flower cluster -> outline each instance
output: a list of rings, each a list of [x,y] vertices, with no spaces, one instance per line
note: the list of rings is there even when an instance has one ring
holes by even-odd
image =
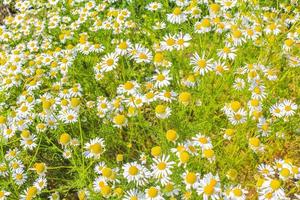
[[[38,199],[76,199],[169,200],[182,199],[242,200],[246,199],[273,200],[298,199],[300,190],[299,145],[299,119],[300,16],[299,1],[218,0],[170,0],[166,1],[116,0],[4,0],[2,4],[14,11],[0,23],[0,200],[13,199],[29,200]]]

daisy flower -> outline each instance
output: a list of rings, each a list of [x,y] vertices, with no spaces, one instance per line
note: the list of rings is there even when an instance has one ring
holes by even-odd
[[[146,7],[147,10],[152,11],[156,11],[161,9],[162,8],[162,4],[158,2],[153,2],[149,3]]]
[[[138,83],[135,81],[128,81],[118,87],[117,89],[117,93],[120,94],[134,95],[137,94],[140,87]]]
[[[226,191],[225,194],[226,198],[224,199],[229,200],[246,200],[246,196],[248,192],[247,190],[243,189],[241,189],[243,188],[239,185],[235,186],[231,186],[228,190],[229,190],[228,193]]]
[[[162,50],[172,51],[173,50],[177,48],[178,48],[177,45],[177,40],[176,36],[172,36],[171,34],[167,34],[169,35],[166,35],[163,37],[163,41],[161,42],[160,43]]]
[[[262,187],[262,192],[265,194],[267,194],[271,193],[275,200],[276,199],[286,199],[286,195],[282,187],[282,184],[280,180],[276,179],[272,179],[268,178],[263,184]]]
[[[203,18],[200,22],[196,22],[194,26],[194,31],[197,33],[207,33],[211,31],[212,29],[212,24],[210,19],[206,17],[207,18]]]
[[[213,60],[209,59],[205,59],[205,55],[203,54],[201,58],[198,54],[199,53],[194,53],[191,59],[190,63],[193,67],[194,72],[196,72],[202,75],[210,71],[212,71],[213,67],[212,63],[210,62]]]
[[[220,61],[216,61],[212,64],[214,71],[215,71],[217,75],[221,75],[225,72],[223,71],[228,71],[229,69],[225,64],[225,63]]]
[[[66,109],[68,110],[62,110],[59,112],[58,119],[64,122],[65,123],[73,123],[77,122],[78,118],[78,113],[75,111],[71,109]]]
[[[7,191],[3,190],[0,190],[0,200],[6,200],[11,193]]]
[[[203,196],[203,200],[214,199],[220,199],[221,187],[219,180],[220,181],[218,176],[213,176],[210,172],[209,174],[205,174],[203,178],[199,181],[199,184],[197,188],[197,194]]]
[[[161,71],[161,72],[157,70],[155,75],[153,76],[152,81],[156,82],[154,83],[154,87],[159,88],[160,88],[170,85],[170,82],[172,79],[169,74],[169,70],[165,70]]]
[[[130,41],[128,40],[121,40],[117,46],[115,50],[116,54],[121,55],[126,55],[129,51],[130,48],[132,48],[132,45]]]
[[[141,165],[136,162],[131,162],[133,163],[128,163],[124,164],[122,168],[123,170],[123,175],[125,179],[127,179],[128,182],[133,182],[138,186],[142,186],[148,183],[148,179],[151,175],[147,168],[146,168],[142,165]]]
[[[212,148],[212,146],[210,138],[206,136],[201,134],[202,133],[198,133],[197,135],[192,138],[192,140],[196,146],[200,146],[202,149],[207,148]]]
[[[100,65],[101,65],[101,69],[103,72],[107,72],[111,71],[117,67],[119,58],[118,56],[119,55],[115,53],[111,53],[109,54],[108,54],[103,57],[102,57]]]
[[[199,181],[199,174],[194,172],[189,171],[185,171],[182,176],[184,184],[186,185],[186,189],[188,190],[192,189],[196,189],[198,187]]]
[[[126,192],[122,200],[141,200],[145,199],[145,196],[143,192],[141,192],[137,189],[131,189],[127,191]]]
[[[166,177],[172,174],[171,169],[172,169],[175,162],[171,161],[169,161],[170,157],[165,155],[162,155],[161,157],[153,159],[153,163],[151,167],[153,171],[152,170],[153,175],[155,178]]]
[[[241,78],[237,78],[234,80],[233,87],[234,89],[239,91],[243,89],[244,89],[245,85],[245,81]]]
[[[280,107],[283,111],[285,116],[289,116],[287,117],[294,115],[296,110],[297,110],[298,107],[297,104],[294,103],[290,100],[285,99],[280,105]]]
[[[261,143],[259,139],[260,138],[255,137],[251,137],[250,139],[249,137],[249,147],[255,152],[260,152],[264,151],[264,145],[262,144]]]
[[[118,114],[114,116],[112,120],[114,124],[115,127],[121,128],[127,126],[128,120],[125,116],[126,115]]]
[[[184,34],[181,32],[179,33],[175,36],[176,43],[176,47],[174,47],[178,50],[182,50],[190,45],[189,41],[192,39],[190,35],[188,34]]]
[[[171,109],[167,106],[163,105],[159,104],[161,105],[157,105],[155,108],[155,112],[156,116],[157,117],[161,119],[165,119],[168,118],[171,114]]]
[[[172,13],[167,14],[167,19],[170,23],[175,24],[180,24],[186,21],[187,19],[187,18],[186,14],[182,11],[180,7],[175,7],[172,12]]]
[[[267,177],[271,177],[275,175],[275,171],[272,166],[271,166],[267,164],[260,164],[257,169],[258,169],[258,170],[263,176],[267,178]]]
[[[219,49],[217,53],[218,56],[222,59],[227,60],[225,59],[234,60],[236,56],[236,49],[234,47],[226,46],[222,49]]]
[[[145,192],[145,200],[162,200],[166,199],[162,196],[160,189],[160,187],[158,186],[154,187],[151,187],[146,189]]]
[[[84,153],[85,157],[89,158],[93,158],[97,159],[100,158],[101,154],[105,151],[105,148],[104,139],[98,137],[94,139],[89,140],[91,141],[87,143],[86,143],[84,147],[87,150]]]

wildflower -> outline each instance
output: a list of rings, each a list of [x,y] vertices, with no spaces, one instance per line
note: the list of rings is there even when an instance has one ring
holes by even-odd
[[[85,144],[84,148],[87,150],[84,153],[85,157],[89,158],[93,158],[97,159],[100,158],[101,154],[105,151],[105,147],[104,140],[102,138],[98,138],[97,136],[97,138],[90,140],[90,142]]]
[[[137,186],[142,185],[146,185],[144,184],[148,183],[148,179],[150,176],[151,175],[149,171],[145,167],[141,165],[136,162],[131,162],[133,163],[128,163],[124,164],[122,168],[123,170],[123,174],[124,178],[126,178],[128,182],[134,182]]]
[[[171,114],[171,109],[168,107],[164,105],[157,105],[155,109],[156,118],[157,117],[161,119],[164,119],[168,118]]]
[[[159,158],[157,158],[153,160],[153,163],[151,167],[153,171],[153,176],[157,178],[164,177],[168,176],[172,174],[171,170],[174,164],[174,162],[173,161],[169,161],[170,157],[168,156],[163,155]]]
[[[206,60],[204,55],[203,54],[201,58],[198,54],[199,53],[195,53],[191,59],[190,63],[191,63],[192,66],[193,64],[193,68],[194,72],[196,72],[202,75],[203,75],[209,71],[211,71],[213,67],[211,63],[211,59]]]
[[[183,12],[182,12],[181,8],[177,7],[176,6],[173,10],[173,12],[169,14],[167,14],[167,20],[171,23],[176,24],[180,24],[186,21],[187,19],[187,17],[185,13]]]

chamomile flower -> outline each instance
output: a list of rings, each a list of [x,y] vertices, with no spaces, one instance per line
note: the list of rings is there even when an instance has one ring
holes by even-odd
[[[190,45],[189,41],[192,39],[190,35],[188,34],[184,34],[181,32],[179,33],[175,36],[176,43],[176,47],[174,47],[178,50],[182,50]]]
[[[220,61],[215,61],[217,62],[214,62],[212,66],[213,66],[213,68],[217,75],[223,75],[224,72],[229,70],[229,68],[225,65],[226,64]]]
[[[236,49],[234,47],[226,46],[222,49],[219,49],[217,55],[221,58],[225,60],[227,59],[232,60],[234,60],[236,56]]]
[[[162,8],[162,4],[158,2],[153,2],[149,3],[146,7],[147,10],[152,11],[157,11],[161,9]]]
[[[61,110],[58,116],[58,119],[64,122],[65,123],[73,123],[77,122],[78,118],[78,113],[75,111],[71,109],[67,109],[69,110]]]
[[[285,116],[289,116],[287,117],[294,115],[296,110],[297,110],[298,107],[297,104],[296,104],[290,100],[285,99],[280,105],[280,107],[283,111]]]
[[[152,81],[154,81],[154,85],[156,88],[160,88],[170,85],[170,82],[172,79],[169,74],[169,70],[165,70],[161,71],[156,71],[156,74],[153,76]]]
[[[224,199],[233,200],[246,200],[246,196],[248,192],[247,190],[243,189],[241,189],[243,188],[239,185],[235,186],[231,186],[226,192],[225,190],[225,196],[226,198]]]
[[[271,193],[275,200],[276,199],[286,199],[286,196],[284,190],[283,190],[281,181],[277,179],[268,179],[263,183],[262,187],[262,191],[264,194],[268,194]]]
[[[133,95],[137,94],[140,87],[138,83],[135,81],[128,81],[118,87],[117,90],[118,94],[122,94]]]
[[[45,177],[39,177],[33,184],[38,190],[39,191],[43,190],[47,185],[47,181]]]
[[[114,116],[112,120],[114,124],[115,127],[121,128],[127,126],[128,120],[125,115],[119,114],[118,114]]]
[[[157,118],[164,119],[168,118],[171,114],[171,110],[168,106],[160,104],[156,106],[155,109],[155,113]]]
[[[87,143],[86,143],[84,147],[87,150],[84,153],[85,157],[90,158],[99,159],[102,154],[105,150],[105,148],[104,139],[98,137],[94,139],[89,140],[91,141]]]
[[[151,187],[146,189],[145,192],[145,200],[162,200],[166,199],[162,196],[160,187],[158,186],[154,187]]]
[[[204,200],[208,200],[209,198],[214,199],[220,199],[220,195],[221,191],[220,181],[218,175],[215,175],[215,176],[210,173],[207,174],[206,173],[200,181],[199,180],[199,185],[197,188],[197,194],[202,196]]]
[[[102,71],[104,72],[108,72],[114,70],[118,65],[118,61],[119,59],[118,54],[114,53],[111,53],[106,55],[101,59],[101,63],[100,63]]]
[[[177,40],[176,36],[172,36],[171,34],[167,34],[169,35],[165,35],[163,38],[163,41],[161,42],[160,43],[162,50],[166,50],[171,51],[177,48]]]
[[[121,40],[117,46],[115,52],[117,53],[115,54],[122,55],[126,55],[129,51],[129,50],[132,46],[131,42],[128,40]]]
[[[249,139],[249,147],[255,152],[263,152],[264,150],[264,146],[265,145],[261,144],[261,142],[258,137],[252,137],[250,138]]]
[[[21,185],[23,185],[27,179],[27,175],[24,171],[24,170],[20,168],[14,171],[12,176],[16,184],[20,186]]]
[[[123,200],[140,200],[145,199],[145,195],[142,191],[141,193],[138,189],[131,189],[127,191],[126,190],[125,197],[124,195]]]
[[[11,193],[5,190],[0,190],[0,200],[6,200]]]
[[[185,185],[187,190],[194,189],[196,189],[198,187],[199,181],[199,174],[191,171],[185,171],[182,176],[183,180],[183,182]]]
[[[244,88],[246,84],[244,80],[245,79],[240,78],[236,78],[234,81],[233,86],[234,89],[239,91],[243,89],[244,89]]]
[[[203,54],[201,58],[198,54],[199,53],[194,53],[192,57],[191,58],[190,64],[193,66],[193,69],[195,73],[200,73],[198,74],[203,75],[207,73],[208,72],[213,70],[212,60],[210,59],[205,59],[205,55]]]
[[[153,159],[153,163],[151,167],[153,171],[153,176],[156,178],[166,177],[172,174],[171,169],[172,169],[175,162],[171,161],[169,161],[170,157],[165,155],[163,155],[159,158],[157,158]]]
[[[142,186],[148,183],[148,178],[149,178],[151,174],[148,169],[141,165],[136,162],[131,162],[133,163],[128,163],[124,164],[122,168],[123,170],[123,175],[125,179],[127,179],[128,182],[133,182],[138,186]]]
[[[245,123],[247,119],[247,114],[245,110],[241,108],[242,109],[240,109],[236,112],[232,112],[228,115],[229,119],[230,122],[234,125]]]
[[[267,164],[260,164],[258,167],[258,171],[265,177],[270,177],[275,175],[275,171],[272,166],[271,166]]]
[[[175,24],[180,24],[186,21],[187,20],[187,16],[186,15],[182,10],[180,7],[175,7],[172,12],[172,13],[167,14],[167,19],[170,23]]]

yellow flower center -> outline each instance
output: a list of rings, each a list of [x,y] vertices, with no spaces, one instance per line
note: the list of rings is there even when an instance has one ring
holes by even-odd
[[[172,38],[168,38],[166,41],[166,44],[169,46],[173,46],[174,45],[176,41]]]
[[[119,48],[123,50],[127,48],[128,46],[126,42],[122,42],[119,44]]]
[[[161,162],[159,163],[158,163],[157,167],[159,170],[163,170],[166,169],[166,165],[167,166],[165,162]]]
[[[45,171],[46,167],[44,163],[36,163],[35,165],[35,169],[37,173],[41,173]]]
[[[124,88],[127,90],[131,90],[134,86],[134,84],[132,82],[128,81],[124,84]]]
[[[236,101],[231,102],[231,106],[230,104],[232,110],[236,112],[241,108],[241,106],[240,102]]]
[[[102,148],[101,144],[97,143],[96,143],[92,145],[91,144],[90,149],[91,153],[96,154],[100,154],[102,152]]]
[[[112,66],[114,64],[114,60],[110,58],[110,59],[107,60],[106,63],[108,66]]]
[[[161,53],[156,53],[154,57],[154,61],[157,62],[162,62],[163,60],[163,54]],[[168,43],[168,39],[167,42]],[[170,44],[168,44],[168,45],[169,45]]]
[[[190,102],[191,98],[191,94],[188,92],[182,92],[179,96],[179,101],[185,103],[186,103]]]
[[[36,187],[33,186],[29,188],[27,194],[28,197],[33,197],[37,194],[37,190],[38,191]]]
[[[178,45],[183,45],[184,44],[184,40],[182,39],[178,39],[177,42]]]
[[[197,178],[196,174],[192,172],[188,172],[185,179],[186,179],[186,182],[190,184],[194,184],[196,182]]]
[[[157,74],[157,80],[160,81],[161,81],[165,80],[165,76],[163,74],[159,74],[158,76]]]
[[[63,133],[60,137],[59,141],[60,141],[61,144],[65,145],[69,143],[71,139],[70,135],[66,133]]]
[[[282,175],[283,177],[287,177],[291,174],[290,173],[289,169],[285,168],[284,168],[280,171],[280,175]]]
[[[202,59],[198,61],[198,66],[203,69],[204,68],[206,67],[206,60]]]
[[[177,7],[173,10],[173,14],[177,16],[181,14],[181,9]]]
[[[279,180],[275,179],[273,179],[270,184],[270,187],[274,190],[276,190],[280,188],[281,184]]]
[[[112,169],[108,167],[104,167],[102,170],[102,173],[104,177],[109,178],[112,174]]]
[[[234,38],[241,38],[242,34],[243,33],[239,30],[234,30],[232,34]]]
[[[129,171],[128,169],[129,174],[133,176],[137,175],[139,171],[137,167],[136,166],[133,166],[129,167]]]
[[[176,131],[171,129],[172,130],[168,130],[166,133],[166,137],[168,141],[175,141],[177,137],[177,135]]]
[[[233,191],[234,195],[239,197],[242,196],[242,192],[241,189],[237,188],[233,189]]]
[[[126,119],[124,115],[118,115],[114,117],[114,121],[117,125],[121,125],[125,123]]]
[[[207,158],[212,158],[214,155],[214,151],[211,149],[205,149],[203,152],[204,156]]]
[[[166,107],[163,105],[157,105],[155,109],[155,112],[159,114],[164,114],[166,111]]]
[[[259,147],[260,143],[260,140],[258,138],[254,137],[252,138],[250,138],[249,141],[250,144],[255,147]]]
[[[161,154],[161,150],[162,151],[160,146],[156,146],[152,148],[151,151],[151,155],[154,156],[159,156]]]
[[[158,190],[154,187],[150,187],[152,188],[149,188],[148,192],[147,192],[149,197],[152,198],[156,197],[158,194]]]
[[[180,153],[180,161],[183,163],[187,163],[190,157],[187,151],[183,151],[181,152]]]
[[[211,23],[210,25],[210,20],[206,18],[204,20],[203,18],[201,25],[202,23],[202,26],[206,28],[209,27],[210,27]]]

